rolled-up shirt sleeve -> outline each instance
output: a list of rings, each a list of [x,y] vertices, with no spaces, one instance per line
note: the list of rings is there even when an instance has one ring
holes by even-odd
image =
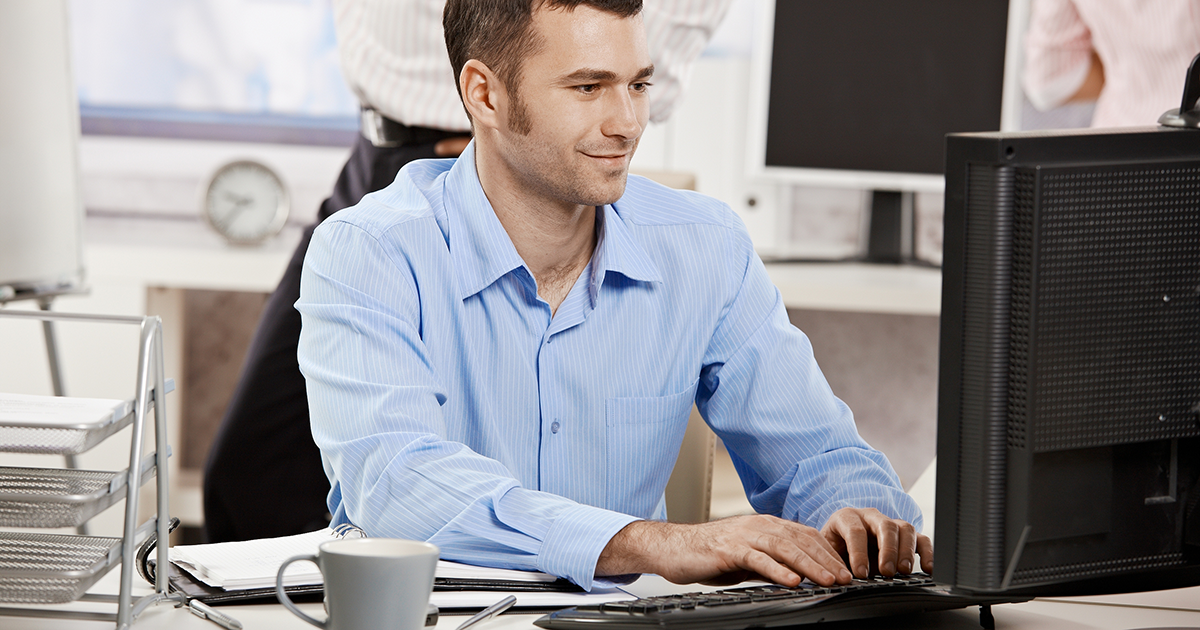
[[[833,393],[817,365],[808,338],[790,323],[782,300],[737,218],[731,217],[739,229],[730,230],[730,297],[706,356],[697,398],[701,413],[727,446],[750,502],[757,512],[770,514],[820,528],[835,511],[845,507],[876,508],[889,517],[909,521],[920,531],[923,515],[913,499],[905,493],[887,458],[859,437],[850,409]]]
[[[1033,0],[1028,31],[1025,36],[1025,56],[1022,72],[1022,84],[1028,99],[1039,110],[1046,110],[1065,104],[1082,86],[1091,68],[1093,48],[1092,34],[1071,0]]]
[[[401,250],[362,228],[333,218],[317,229],[307,252],[297,306],[303,321],[298,357],[307,385],[313,435],[333,486],[329,501],[335,524],[351,521],[373,536],[422,539],[439,546],[444,559],[498,567],[541,571],[564,577],[590,590],[596,562],[607,541],[635,517],[581,504],[549,493],[524,488],[502,464],[447,438],[442,406],[447,395],[439,383],[419,332],[421,325],[417,282]]]
[[[651,93],[650,119],[655,122],[665,122],[680,102],[689,80],[693,63],[701,54],[728,11],[733,0],[659,0],[644,4],[643,17],[649,49],[655,68]]]

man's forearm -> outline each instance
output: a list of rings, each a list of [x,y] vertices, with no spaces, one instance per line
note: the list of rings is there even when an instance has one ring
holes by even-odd
[[[675,527],[667,523],[641,520],[633,522],[621,529],[609,542],[599,556],[596,567],[596,577],[643,573],[656,573],[649,560],[653,554],[648,554],[647,550],[661,548],[664,539],[665,529]]]

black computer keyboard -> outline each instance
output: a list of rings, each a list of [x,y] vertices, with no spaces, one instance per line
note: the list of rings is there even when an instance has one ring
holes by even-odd
[[[605,625],[616,627],[654,627],[675,630],[739,629],[753,627],[775,627],[962,608],[975,605],[983,606],[1015,600],[951,594],[947,588],[937,586],[927,574],[915,574],[890,578],[877,577],[865,580],[855,579],[848,585],[825,588],[808,582],[796,587],[770,585],[725,589],[707,593],[688,593],[583,606],[557,611],[535,621],[535,625],[552,630],[580,630]],[[990,623],[990,611],[985,608],[981,610],[981,622],[986,628]]]

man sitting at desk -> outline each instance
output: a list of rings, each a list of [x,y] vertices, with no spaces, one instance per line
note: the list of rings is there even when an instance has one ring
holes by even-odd
[[[653,70],[640,17],[641,0],[450,0],[443,14],[447,46],[475,138],[458,160],[417,161],[403,168],[394,184],[327,220],[317,229],[305,261],[298,307],[304,319],[298,359],[307,381],[313,432],[332,486],[328,501],[335,525],[351,522],[372,535],[424,539],[441,547],[442,558],[481,565],[545,571],[589,588],[602,577],[651,572],[677,582],[732,580],[754,574],[791,586],[805,577],[824,585],[850,581],[843,553],[857,576],[867,575],[869,540],[878,542],[881,572],[911,572],[914,549],[930,571],[932,545],[913,530],[922,517],[885,458],[860,439],[848,408],[834,396],[815,363],[807,338],[792,326],[741,221],[725,204],[698,194],[672,190],[626,173],[647,119]],[[753,506],[761,514],[692,525],[666,524],[663,494],[693,403],[728,447]]]

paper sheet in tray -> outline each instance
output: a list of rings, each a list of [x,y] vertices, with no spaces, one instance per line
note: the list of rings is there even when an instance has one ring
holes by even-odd
[[[106,426],[123,418],[132,410],[133,400],[100,399],[46,396],[0,393],[0,426],[44,427],[50,429],[93,429]]]

